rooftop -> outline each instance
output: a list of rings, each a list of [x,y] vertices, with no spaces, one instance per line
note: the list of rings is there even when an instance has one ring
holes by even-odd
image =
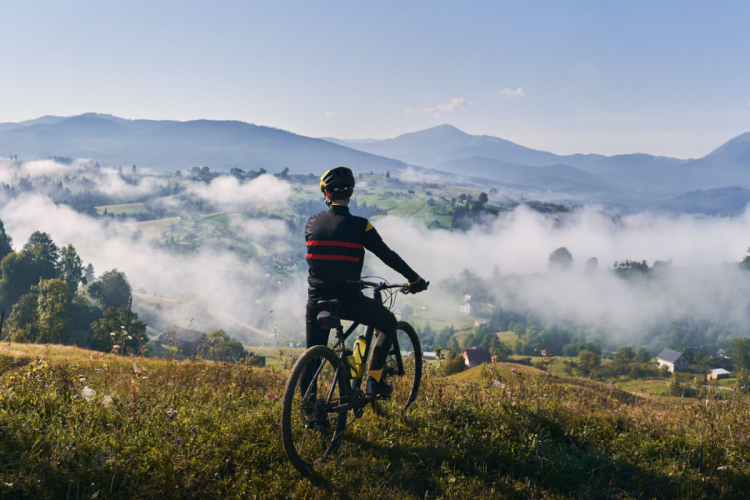
[[[679,358],[683,355],[683,353],[668,348],[664,348],[657,356],[657,359],[672,363],[673,363]]]

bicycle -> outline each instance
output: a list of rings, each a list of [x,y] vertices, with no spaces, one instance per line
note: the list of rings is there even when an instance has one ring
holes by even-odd
[[[422,353],[418,337],[413,327],[404,321],[399,321],[391,349],[388,353],[382,376],[394,385],[393,394],[388,396],[367,396],[361,388],[371,350],[374,328],[368,325],[364,337],[364,351],[359,352],[359,364],[352,352],[345,348],[345,340],[360,326],[355,321],[345,332],[337,315],[340,306],[337,300],[317,302],[322,310],[317,319],[320,327],[336,330],[336,342],[332,349],[324,345],[309,347],[295,363],[286,386],[282,407],[281,427],[286,454],[296,469],[305,476],[313,474],[315,467],[336,452],[347,428],[348,412],[352,412],[354,418],[349,425],[363,416],[367,405],[376,406],[378,400],[391,399],[406,412],[415,401],[419,390],[422,368]],[[373,298],[383,304],[383,294],[393,290],[387,300],[392,308],[397,292],[408,293],[408,285],[358,281],[350,283],[363,289],[372,288]],[[406,363],[400,345],[401,340],[411,351],[410,361]],[[318,398],[318,387],[323,389]]]

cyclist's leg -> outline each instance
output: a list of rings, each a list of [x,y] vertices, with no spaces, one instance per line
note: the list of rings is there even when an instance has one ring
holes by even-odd
[[[374,378],[376,382],[380,382],[388,351],[390,350],[397,327],[397,319],[391,311],[377,301],[361,294],[353,294],[342,300],[341,317],[347,320],[356,321],[366,325],[375,327],[379,332],[375,343],[372,352],[368,376]]]
[[[328,343],[329,331],[318,326],[317,321],[318,307],[314,304],[318,302],[310,297],[306,307],[306,347],[309,348],[318,345],[325,345]],[[301,377],[299,386],[302,393],[305,394],[312,378],[319,365],[315,363],[311,363],[305,369]]]

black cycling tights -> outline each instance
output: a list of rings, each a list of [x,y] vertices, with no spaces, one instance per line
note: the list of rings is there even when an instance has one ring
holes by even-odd
[[[348,294],[342,294],[336,297],[341,302],[340,319],[358,322],[362,324],[375,327],[379,332],[372,353],[370,364],[370,371],[383,370],[387,354],[390,349],[397,327],[397,319],[391,311],[377,301],[355,292]],[[320,310],[315,304],[317,300],[308,300],[306,311],[306,328],[307,332],[306,339],[308,348],[317,345],[324,345],[328,344],[329,330],[320,328],[317,324],[317,315]]]

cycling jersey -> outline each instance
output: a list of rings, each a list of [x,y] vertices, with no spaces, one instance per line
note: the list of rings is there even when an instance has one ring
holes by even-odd
[[[309,267],[309,296],[314,297],[334,298],[339,292],[352,291],[351,287],[347,287],[347,281],[360,280],[364,261],[365,249],[369,250],[390,267],[401,274],[410,282],[419,279],[419,275],[410,268],[399,255],[387,246],[373,226],[364,218],[352,215],[347,206],[331,205],[328,209],[315,215],[308,220],[305,230],[307,249],[307,260]]]

